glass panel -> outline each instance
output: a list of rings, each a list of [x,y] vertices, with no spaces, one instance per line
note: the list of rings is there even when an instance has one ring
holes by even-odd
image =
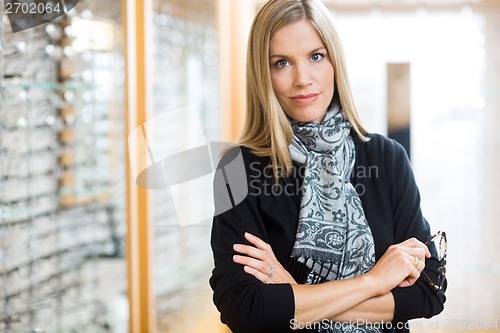
[[[188,112],[187,105],[194,111],[186,122],[176,120],[176,126],[166,126],[161,134],[156,134],[154,144],[166,151],[175,149],[172,138],[185,137],[187,141],[196,137],[207,143],[219,140],[220,129],[218,68],[218,51],[215,0],[170,1],[166,0],[155,0],[154,5],[154,61],[153,117],[158,117],[169,112]],[[213,261],[209,244],[210,220],[181,228],[177,208],[182,205],[192,211],[199,209],[200,202],[196,199],[197,191],[191,192],[186,198],[176,201],[169,187],[159,190],[152,191],[153,200],[154,256],[153,261],[154,289],[157,312],[157,329],[162,332],[187,332],[194,325],[192,313],[197,313],[196,318],[201,320],[204,314],[211,306],[211,293],[207,282],[212,266]],[[195,125],[201,123],[202,131]],[[181,151],[180,158],[185,162]],[[185,167],[191,170],[193,165]],[[186,111],[175,111],[181,108]]]
[[[127,313],[125,265],[123,243],[125,229],[124,206],[123,91],[123,57],[121,37],[121,15],[120,2],[113,2],[113,6],[97,0],[82,1],[66,15],[36,27],[13,33],[6,15],[4,2],[0,1],[0,125],[0,332],[101,332],[126,328],[127,318],[120,311]]]

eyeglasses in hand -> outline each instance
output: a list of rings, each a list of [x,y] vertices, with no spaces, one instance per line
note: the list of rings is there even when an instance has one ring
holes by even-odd
[[[437,281],[435,282],[422,270],[421,274],[432,289],[435,291],[442,289],[444,284],[446,273],[447,244],[446,232],[442,231],[439,231],[435,234],[425,243],[428,247],[431,253],[431,257],[437,259],[439,263]]]

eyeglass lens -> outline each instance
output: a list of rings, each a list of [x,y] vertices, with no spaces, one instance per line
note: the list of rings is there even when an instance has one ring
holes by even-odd
[[[445,233],[440,231],[433,236],[431,238],[426,244],[428,247],[432,255],[436,257],[439,261],[441,261],[445,258],[447,250],[446,238],[446,234]]]

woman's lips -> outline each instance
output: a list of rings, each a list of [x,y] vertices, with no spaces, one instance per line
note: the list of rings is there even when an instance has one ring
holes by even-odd
[[[296,102],[300,104],[304,104],[311,103],[317,100],[319,94],[310,94],[306,95],[300,95],[292,97],[292,99]]]

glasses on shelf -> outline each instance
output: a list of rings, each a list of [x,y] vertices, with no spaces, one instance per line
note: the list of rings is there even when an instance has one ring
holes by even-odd
[[[422,270],[421,274],[424,278],[430,287],[435,291],[442,290],[446,276],[446,270],[447,248],[447,239],[445,231],[439,231],[435,234],[425,243],[428,247],[431,253],[431,258],[436,259],[439,263],[438,272],[436,281],[434,281]]]

